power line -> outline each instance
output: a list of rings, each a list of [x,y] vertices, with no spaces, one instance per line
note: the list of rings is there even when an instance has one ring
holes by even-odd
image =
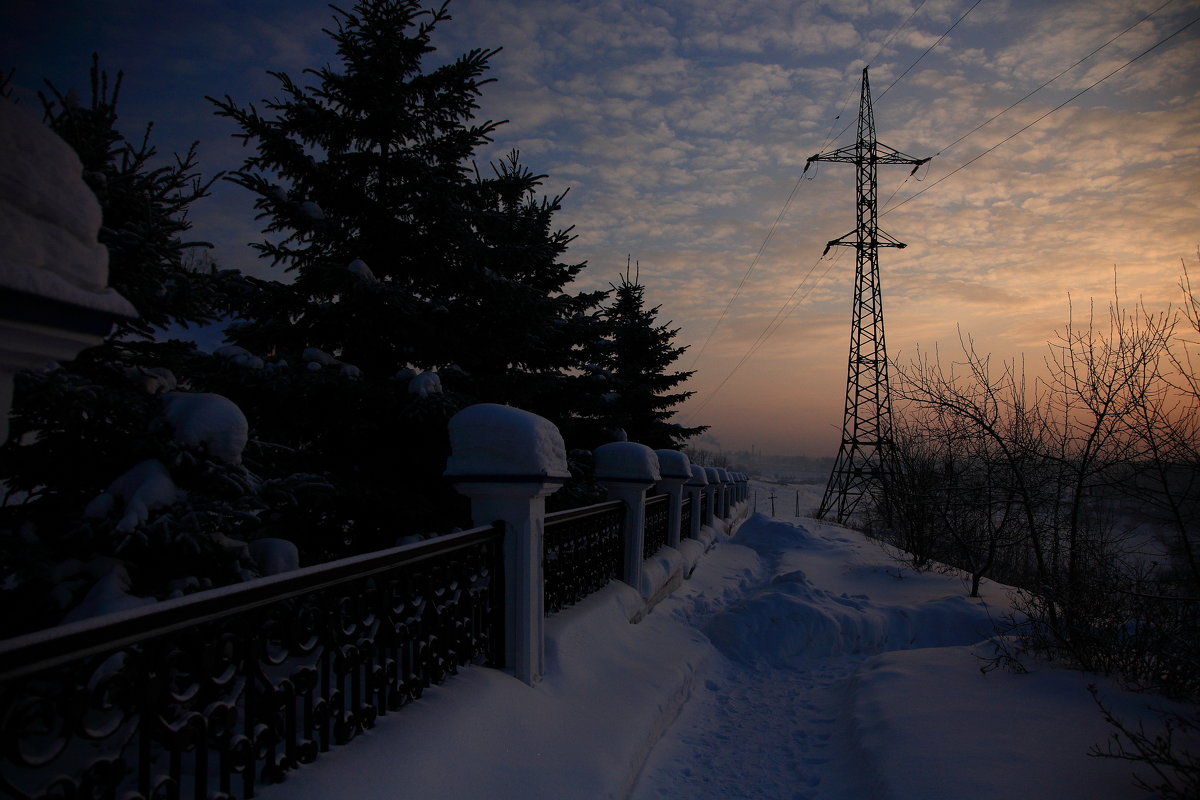
[[[1200,17],[1197,17],[1118,67],[1080,91],[966,162],[909,197],[881,212],[881,216],[897,209],[920,196],[945,180],[974,163],[1033,126],[1053,113],[1061,109],[1099,84],[1131,65],[1200,21]]]
[[[880,100],[902,79],[913,69],[965,19],[983,0],[976,0],[974,4],[965,12],[928,48],[907,68],[876,98],[876,103]]]
[[[747,270],[726,305],[716,323],[709,333],[689,366],[694,367],[702,356],[716,331],[723,322],[732,306],[760,259],[768,243],[773,236],[777,227],[782,220],[797,192],[803,176],[795,184],[784,205]],[[711,399],[728,381],[732,376],[777,329],[778,325],[771,327],[776,320],[772,320],[764,331],[721,383],[704,400],[694,413],[702,409]],[[965,12],[919,57],[885,90],[884,94],[893,87],[954,30],[983,0],[975,0],[974,4]],[[902,29],[903,30],[927,1],[923,0],[914,11],[892,31],[867,62],[878,56]],[[811,268],[776,315],[777,320],[815,268],[820,259]],[[834,139],[839,138],[850,127],[849,123]],[[827,144],[831,141],[827,132],[825,144],[819,149],[824,150]],[[852,95],[852,91],[843,102],[843,111],[848,98]],[[842,110],[834,117],[839,119]],[[822,277],[830,271],[828,267]],[[801,300],[808,297],[807,292]],[[790,316],[791,310],[786,315]]]
[[[825,259],[824,254],[812,265],[773,318],[730,371],[715,388],[708,392],[700,404],[695,408],[684,412],[684,418],[691,418],[702,411],[745,363],[755,354],[786,321],[797,308],[802,305],[819,283],[827,276],[841,256],[842,251],[838,250],[830,260],[828,266],[800,298],[793,304],[794,299],[811,276],[820,262]]]
[[[876,100],[880,99],[903,78],[922,60],[947,37],[952,30],[960,24],[983,0],[977,0],[974,4],[965,12],[928,48],[914,61],[882,92]],[[822,145],[821,151],[823,151],[828,143],[839,138],[855,123],[851,122],[846,124],[833,140],[826,138],[826,143]],[[845,102],[843,100],[843,110]]]
[[[921,9],[927,0],[922,0],[909,16],[894,29],[865,62],[869,67],[900,31],[906,27]],[[854,95],[854,89],[852,85],[847,91],[841,105],[830,126],[817,152],[822,152],[837,138],[849,128],[849,124],[835,137],[831,138],[831,134],[837,121],[845,110],[847,104]]]
[[[1014,102],[936,152],[933,157],[940,156],[1008,112],[1098,53],[1175,1],[1167,0],[1155,9],[1079,59]],[[883,205],[886,209],[894,198],[912,178],[911,173],[894,189]],[[917,181],[924,181],[921,177]]]
[[[788,210],[801,185],[802,177],[797,179],[781,210],[772,224],[758,250],[713,327],[691,361],[690,367],[694,367],[704,353],[713,336],[719,328],[759,262],[775,232]],[[908,24],[922,8],[927,0],[921,0],[912,13],[892,30],[871,56],[867,63],[875,59]],[[826,140],[818,150],[823,151],[829,142],[829,136],[827,132]],[[852,89],[843,102],[843,111],[849,98],[853,93]],[[938,41],[940,42],[949,33],[949,29]],[[842,111],[835,115],[835,120],[839,118]],[[976,6],[983,0],[976,0]],[[959,23],[966,15],[958,19]],[[831,122],[830,131],[834,127]]]
[[[1166,0],[1160,6],[1129,26],[1089,53],[1055,75],[1001,111],[986,120],[967,133],[959,137],[937,152],[934,157],[941,155],[1026,100],[1093,56],[1156,14],[1176,0]]]
[[[797,179],[784,204],[770,228],[749,266],[735,290],[732,294],[717,321],[705,339],[700,349],[692,360],[690,367],[694,367],[706,349],[713,336],[719,328],[742,289],[759,262],[768,244],[773,237],[778,226],[786,214],[800,187],[803,177]]]

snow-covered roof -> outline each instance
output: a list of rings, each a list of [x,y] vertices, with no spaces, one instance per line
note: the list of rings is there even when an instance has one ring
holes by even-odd
[[[533,413],[512,407],[486,403],[471,406],[458,412],[449,422],[452,454],[447,463],[446,476],[453,478],[476,476],[538,476],[564,479],[569,477],[565,447],[561,434],[553,423]]]
[[[101,223],[101,209],[94,195],[82,178],[82,164],[72,148],[45,125],[10,101],[0,101],[0,194],[0,287],[119,316],[137,316],[137,312],[125,298],[108,287],[108,250],[96,240]]]

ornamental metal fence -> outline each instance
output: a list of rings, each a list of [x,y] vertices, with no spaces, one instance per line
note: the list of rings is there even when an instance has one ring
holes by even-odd
[[[643,544],[643,558],[650,558],[667,544],[670,515],[670,495],[662,494],[647,499],[645,503],[645,520]]]
[[[490,526],[172,600],[0,642],[0,797],[253,798],[257,784],[280,781],[288,771],[353,738],[468,663],[504,667],[503,526]]]
[[[692,517],[693,511],[692,498],[689,496],[682,499],[680,519],[680,539],[687,538],[690,534],[692,523]]]
[[[611,579],[620,578],[623,560],[625,507],[623,501],[615,500],[580,508],[546,514],[543,557],[544,591],[544,610],[547,615],[562,610],[604,587]]]

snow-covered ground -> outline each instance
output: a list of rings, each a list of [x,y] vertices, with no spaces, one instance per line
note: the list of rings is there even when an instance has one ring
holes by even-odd
[[[1008,611],[1006,587],[986,582],[982,600],[968,599],[963,582],[952,575],[915,574],[900,567],[877,545],[852,531],[792,517],[795,488],[758,485],[758,511],[702,558],[691,578],[636,625],[627,621],[640,604],[635,591],[617,583],[548,621],[547,677],[533,689],[494,669],[468,668],[353,743],[332,752],[261,795],[269,800],[353,796],[367,798],[776,798],[824,800],[920,799],[1135,800],[1146,796],[1131,784],[1129,763],[1087,756],[1088,749],[1111,735],[1085,687],[1094,682],[1121,715],[1154,721],[1145,703],[1162,701],[1122,692],[1108,680],[1031,662],[1029,674],[981,669],[993,618]],[[801,510],[811,508],[820,486],[801,487]],[[761,513],[772,490],[779,494],[776,520]]]

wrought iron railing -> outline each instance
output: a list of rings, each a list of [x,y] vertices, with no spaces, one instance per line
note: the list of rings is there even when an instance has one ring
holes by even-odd
[[[703,491],[700,495],[700,501],[699,512],[701,516],[701,525],[707,517],[707,513],[710,501],[709,492]]]
[[[692,521],[693,508],[691,496],[683,497],[682,502],[680,520],[680,538],[682,539],[690,537]]]
[[[620,578],[623,562],[625,505],[620,499],[590,506],[546,514],[543,563],[544,583],[544,609],[546,614],[557,612],[602,588],[612,579]]]
[[[670,495],[662,494],[647,499],[645,505],[645,522],[643,544],[643,558],[650,558],[667,544],[670,512]]]
[[[279,781],[287,771],[372,727],[378,717],[400,708],[468,662],[503,666],[503,529],[486,527],[193,595],[0,642],[0,797],[249,798],[259,783]]]

